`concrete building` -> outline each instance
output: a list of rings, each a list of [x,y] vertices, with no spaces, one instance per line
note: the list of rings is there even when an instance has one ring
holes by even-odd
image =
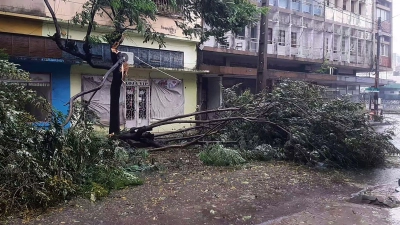
[[[121,89],[121,98],[120,106],[122,127],[130,127],[150,124],[155,121],[168,117],[196,111],[197,89],[196,74],[200,72],[195,70],[196,64],[196,51],[197,39],[190,39],[184,36],[171,17],[160,14],[153,26],[156,31],[166,34],[167,45],[165,49],[159,49],[157,44],[143,43],[143,37],[135,33],[128,33],[120,50],[129,53],[131,66],[126,82]],[[28,84],[29,87],[34,87],[48,99],[55,108],[66,114],[68,106],[64,106],[71,96],[95,86],[100,83],[105,71],[93,69],[80,59],[61,51],[49,37],[56,33],[49,11],[42,0],[17,1],[11,0],[1,0],[0,5],[0,48],[4,48],[11,57],[11,60],[18,63],[32,75],[39,84]],[[85,28],[73,25],[70,21],[86,0],[65,1],[61,0],[52,0],[51,3],[61,26],[63,38],[77,41],[78,46],[83,45],[82,41],[86,33]],[[92,101],[92,108],[97,111],[103,124],[108,125],[109,99],[109,93],[110,81],[107,81],[105,87],[97,93]],[[92,51],[96,60],[111,64],[109,45],[104,44],[93,45]],[[110,22],[104,18],[95,18],[98,25],[96,30],[91,33],[94,35],[100,35],[110,31]],[[155,131],[163,131],[177,129],[185,125],[172,125],[163,127]]]
[[[390,42],[391,22],[386,19],[390,18],[380,9],[391,10],[391,1],[373,0],[269,0],[268,28],[266,41],[268,45],[268,77],[274,80],[288,78],[307,81],[328,86],[332,95],[347,94],[360,94],[360,86],[369,86],[374,84],[374,79],[370,77],[357,77],[356,73],[369,72],[374,69],[376,50],[376,44],[375,34],[377,30],[377,14],[386,18],[382,24],[384,34],[382,44],[381,70],[390,70]],[[227,87],[242,81],[244,88],[255,90],[255,81],[257,72],[259,33],[259,24],[254,27],[245,27],[242,33],[238,34],[226,33],[227,44],[219,44],[211,37],[204,45],[198,57],[199,69],[210,70],[210,74],[202,75],[202,98],[201,103],[203,108],[215,107],[222,101],[214,99],[219,89],[214,86],[217,81]],[[321,74],[319,70],[324,62],[333,67],[328,74]],[[388,82],[384,80],[380,80],[382,85]]]

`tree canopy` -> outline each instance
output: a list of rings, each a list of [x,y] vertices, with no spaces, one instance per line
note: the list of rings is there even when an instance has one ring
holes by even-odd
[[[246,25],[253,25],[259,21],[260,15],[266,13],[267,9],[262,7],[258,7],[256,3],[248,0],[165,0],[158,7],[154,0],[88,0],[83,4],[82,11],[78,12],[73,16],[72,21],[77,24],[87,28],[85,39],[88,43],[92,42],[105,41],[112,44],[119,39],[121,34],[127,30],[131,30],[143,35],[143,41],[148,42],[157,43],[160,48],[165,47],[164,34],[156,31],[152,25],[157,19],[157,14],[163,15],[168,14],[169,17],[174,19],[177,26],[182,29],[183,34],[190,38],[195,37],[200,38],[201,43],[205,41],[211,36],[214,36],[219,42],[225,42],[225,33],[231,31],[238,34]],[[95,18],[109,19],[114,26],[112,31],[100,37],[93,36],[91,32],[99,25]],[[90,46],[86,45],[87,50],[83,49],[85,54],[80,55],[74,54],[81,58],[87,57],[90,52]],[[48,3],[48,0],[44,0],[53,17],[56,18],[54,11]],[[203,25],[208,24],[207,29]]]

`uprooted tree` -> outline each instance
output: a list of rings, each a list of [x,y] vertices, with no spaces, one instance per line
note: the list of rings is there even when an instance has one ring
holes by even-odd
[[[89,0],[84,4],[82,12],[76,14],[72,21],[83,26],[87,26],[87,31],[82,51],[73,42],[61,39],[60,28],[55,14],[48,1],[44,0],[52,15],[56,28],[56,32],[53,37],[60,49],[80,58],[93,67],[108,70],[99,86],[91,90],[77,94],[70,99],[70,111],[66,122],[70,122],[73,109],[73,101],[84,94],[95,94],[103,85],[107,77],[112,74],[109,134],[133,146],[143,145],[147,147],[153,147],[152,151],[163,150],[169,148],[180,148],[195,144],[216,143],[231,144],[244,151],[257,150],[260,157],[277,157],[307,163],[326,163],[339,167],[352,167],[375,166],[383,163],[385,154],[399,151],[389,141],[391,137],[390,133],[377,133],[368,123],[367,117],[361,105],[345,99],[328,100],[324,98],[324,88],[303,82],[289,81],[282,82],[270,93],[264,92],[254,95],[247,91],[239,95],[234,89],[225,89],[224,94],[224,106],[218,109],[191,113],[164,119],[147,126],[134,127],[127,131],[120,133],[119,126],[119,109],[118,105],[123,74],[127,69],[124,65],[124,60],[118,49],[124,38],[124,32],[128,29],[133,29],[144,36],[144,41],[158,42],[160,48],[164,46],[163,34],[157,33],[150,24],[156,19],[157,7],[152,0]],[[182,19],[175,21],[187,36],[199,36],[202,42],[212,35],[219,41],[224,41],[223,36],[227,31],[237,32],[247,25],[256,22],[265,9],[261,9],[246,0],[221,1],[217,0],[201,0],[197,1],[185,0],[171,1],[169,6],[181,9]],[[97,25],[94,16],[108,17],[114,25],[113,31],[103,37],[110,45],[113,67],[96,64],[92,61],[91,47],[95,38],[90,35]],[[151,134],[154,128],[174,123],[189,124],[188,128],[161,134]],[[207,120],[195,120],[187,118],[204,114]],[[199,19],[212,28],[208,30],[202,28]]]
[[[52,16],[56,30],[53,39],[60,49],[87,62],[91,67],[109,70],[103,78],[104,82],[109,74],[113,74],[110,93],[110,119],[109,134],[117,134],[120,132],[119,109],[119,104],[120,88],[128,69],[122,55],[118,50],[119,45],[124,41],[124,32],[127,30],[133,31],[143,35],[144,42],[156,42],[160,48],[165,47],[164,34],[155,31],[151,24],[158,18],[156,16],[158,12],[156,3],[152,0],[87,0],[83,5],[82,11],[77,13],[72,19],[73,22],[87,28],[82,50],[78,48],[74,41],[62,39],[60,25],[56,15],[48,0],[44,1]],[[225,42],[224,34],[229,31],[238,32],[247,25],[251,25],[257,22],[260,17],[260,13],[266,13],[266,8],[261,8],[247,0],[200,0],[196,1],[188,0],[167,0],[166,2],[170,10],[179,11],[180,17],[175,20],[176,25],[182,29],[183,34],[189,37],[199,37],[202,42],[213,36],[220,42]],[[113,24],[112,31],[101,37],[105,41],[110,45],[111,56],[114,67],[93,63],[91,49],[93,44],[101,39],[92,35],[92,32],[98,25],[95,18],[106,18]],[[91,90],[77,95],[70,99],[70,112],[66,122],[67,124],[71,118],[73,108],[72,104],[75,99],[85,94],[92,93],[92,97],[103,85]],[[208,24],[210,28],[204,30],[203,23]]]

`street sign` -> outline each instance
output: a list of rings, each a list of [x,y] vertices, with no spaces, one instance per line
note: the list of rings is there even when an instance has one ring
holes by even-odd
[[[379,92],[379,88],[369,87],[365,89],[365,92],[375,92],[373,93],[378,92]]]

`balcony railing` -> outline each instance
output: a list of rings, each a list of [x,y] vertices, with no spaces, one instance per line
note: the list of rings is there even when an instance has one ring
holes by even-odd
[[[173,17],[177,17],[178,18],[182,16],[182,13],[183,7],[173,7],[170,5],[168,0],[153,0],[157,6],[158,12],[158,14],[165,16]]]

